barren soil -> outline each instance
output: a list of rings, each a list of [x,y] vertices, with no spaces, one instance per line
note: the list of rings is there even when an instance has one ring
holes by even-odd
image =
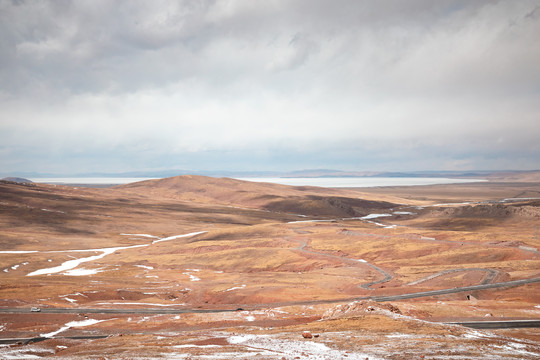
[[[535,328],[477,330],[450,322],[540,319],[539,281],[513,286],[511,281],[540,278],[540,183],[529,173],[526,179],[493,179],[487,183],[362,189],[329,189],[310,187],[296,187],[193,176],[184,176],[100,189],[0,182],[0,326],[0,358],[133,359],[283,359],[306,358],[315,359],[445,359],[537,359],[540,355],[540,331]],[[386,301],[385,296],[419,293],[450,288],[450,293]],[[489,287],[507,281],[511,285]],[[29,312],[32,306],[42,311]]]

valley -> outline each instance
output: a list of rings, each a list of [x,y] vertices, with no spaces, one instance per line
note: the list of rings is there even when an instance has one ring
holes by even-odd
[[[86,188],[0,181],[0,278],[0,357],[13,358],[227,359],[231,358],[390,359],[451,358],[486,359],[490,358],[529,359],[540,357],[540,333],[535,326],[483,330],[457,325],[464,322],[498,322],[540,319],[540,238],[540,176],[521,179],[491,178],[486,182],[438,185],[361,188],[326,188],[259,183],[223,178],[184,176],[139,182],[107,188]]]

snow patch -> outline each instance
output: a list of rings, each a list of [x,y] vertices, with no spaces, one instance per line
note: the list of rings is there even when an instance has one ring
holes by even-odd
[[[223,291],[230,291],[234,290],[241,289],[245,288],[246,286],[244,283],[243,285],[235,287],[230,288]]]
[[[206,345],[185,344],[181,345],[176,345],[172,347],[175,348],[218,348],[223,347],[220,345],[214,345],[210,344]]]
[[[65,214],[65,212],[63,211],[56,210],[52,210],[44,208],[43,208],[40,210],[47,212],[53,212]]]
[[[301,223],[306,223],[323,222],[334,222],[337,220],[332,219],[330,220],[308,220],[292,221],[288,222],[288,224]]]
[[[250,334],[246,335],[238,335],[227,338],[228,344],[245,346],[247,349],[252,348],[259,350],[264,350],[273,354],[271,355],[277,355],[292,358],[302,353],[303,358],[316,360],[337,359],[341,359],[345,358],[349,359],[362,360],[368,358],[372,360],[378,360],[372,356],[362,353],[356,353],[348,351],[334,350],[323,343],[311,341],[290,340],[268,335],[254,335]],[[245,355],[245,352],[237,355]]]
[[[107,320],[86,319],[88,320],[78,321],[73,321],[66,324],[63,327],[56,331],[44,334],[39,335],[47,338],[51,338],[60,333],[69,329],[69,328],[76,327],[84,327],[96,324]]]
[[[82,268],[80,269],[74,269],[64,272],[63,275],[72,276],[84,276],[96,274],[103,271],[104,270],[98,269],[86,269]]]
[[[360,218],[360,219],[364,220],[373,219],[383,217],[393,216],[390,214],[384,213],[386,214],[370,214]]]
[[[28,276],[45,275],[57,273],[73,269],[80,265],[81,263],[88,262],[100,259],[117,251],[120,250],[135,248],[149,246],[147,245],[134,245],[136,246],[121,247],[117,247],[100,249],[88,250],[83,251],[101,251],[102,254],[89,257],[71,260],[67,261],[56,267],[37,270],[26,275]]]
[[[189,237],[197,235],[208,232],[206,231],[201,231],[199,232],[195,232],[181,235],[177,235],[164,238],[161,238],[152,242],[152,244],[158,243],[160,242],[174,240],[180,238]]]
[[[167,307],[170,306],[177,306],[186,305],[184,304],[167,304],[147,303],[127,302],[99,302],[98,305],[134,305],[153,306]]]
[[[124,236],[132,236],[141,237],[150,238],[161,239],[157,236],[146,234],[132,234],[122,233],[119,235]]]
[[[137,267],[149,270],[153,270],[154,268],[151,266],[139,265],[135,265],[135,267]]]
[[[201,279],[191,274],[186,272],[187,273],[183,273],[183,274],[188,276],[190,277],[190,281],[200,281]]]

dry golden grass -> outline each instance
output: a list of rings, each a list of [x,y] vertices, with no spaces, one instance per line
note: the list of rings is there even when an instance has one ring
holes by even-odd
[[[179,177],[107,189],[78,189],[58,186],[0,183],[0,250],[30,250],[39,252],[24,254],[0,254],[1,293],[2,307],[138,307],[197,308],[244,307],[252,311],[221,314],[183,314],[179,320],[170,315],[138,316],[92,316],[106,321],[92,327],[107,334],[197,331],[230,327],[240,332],[249,331],[242,326],[276,327],[271,333],[291,334],[304,329],[323,332],[371,331],[381,336],[391,333],[440,336],[449,328],[417,322],[414,318],[482,317],[486,314],[511,317],[538,317],[538,284],[511,288],[475,291],[476,304],[466,300],[466,293],[395,302],[408,318],[393,317],[381,312],[374,315],[350,314],[342,318],[316,322],[333,304],[302,305],[297,302],[331,300],[448,288],[478,284],[487,278],[487,270],[498,271],[493,281],[537,277],[540,264],[538,201],[471,207],[458,205],[417,209],[413,205],[450,201],[498,199],[523,194],[531,197],[540,187],[534,183],[512,184],[484,184],[403,188],[344,190],[285,186],[196,177]],[[2,336],[34,335],[55,330],[67,322],[79,318],[75,315],[47,315],[32,323],[30,316],[1,314],[0,320],[5,326]],[[85,276],[70,276],[59,273],[28,277],[29,272],[59,265],[69,260],[97,255],[102,252],[50,252],[66,250],[136,246],[146,246],[120,250],[99,259],[83,263],[79,267],[100,272]],[[133,347],[134,341],[142,341],[148,354],[153,354],[164,343],[147,334],[113,338],[95,342],[103,354],[115,354]],[[372,213],[388,213],[395,211],[411,211],[416,214],[377,218],[372,221],[398,227],[388,228],[360,220],[343,219],[352,211],[356,216]],[[152,244],[153,238],[127,234],[148,234],[161,238],[201,231],[206,233]],[[359,259],[365,260],[391,274],[392,280],[364,289],[361,285],[382,279],[384,275]],[[92,354],[81,342],[70,344],[66,356]],[[446,270],[478,269],[439,275],[413,285],[406,285]],[[344,349],[355,350],[337,338],[332,338]],[[323,222],[290,222],[310,219],[331,220]],[[267,310],[277,306],[281,308],[270,315]],[[70,334],[85,333],[74,328]]]

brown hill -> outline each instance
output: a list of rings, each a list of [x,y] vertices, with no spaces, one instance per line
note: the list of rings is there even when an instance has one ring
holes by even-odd
[[[228,178],[215,178],[203,176],[185,175],[175,177],[144,181],[115,187],[114,190],[156,198],[244,207],[314,216],[353,217],[365,215],[376,210],[387,209],[396,205],[386,201],[358,199],[364,194],[354,190],[335,189],[307,186],[290,186],[268,183],[246,181]]]

